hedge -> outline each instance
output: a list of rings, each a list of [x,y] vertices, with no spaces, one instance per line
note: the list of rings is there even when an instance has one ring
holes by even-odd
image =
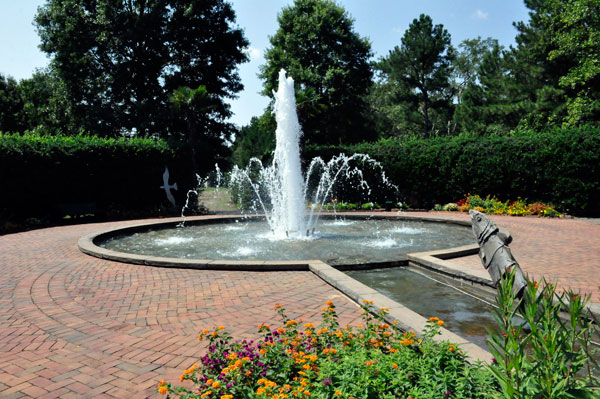
[[[427,140],[419,139],[390,139],[350,146],[307,146],[305,153],[306,159],[318,155],[326,159],[338,153],[366,153],[381,162],[392,181],[399,186],[400,200],[406,201],[412,206],[430,208],[436,203],[456,202],[466,194],[494,195],[503,200],[513,200],[519,197],[532,201],[541,201],[553,204],[560,210],[575,215],[600,216],[600,133],[597,128],[584,127],[573,129],[563,129],[540,133],[526,131],[507,136],[471,136],[441,137]]]
[[[66,204],[93,203],[102,211],[121,211],[147,209],[168,204],[164,190],[160,189],[164,170],[167,165],[172,175],[171,183],[176,180],[181,190],[174,195],[184,196],[181,189],[188,186],[191,179],[188,157],[168,145],[165,141],[149,139],[115,139],[90,136],[39,136],[0,133],[0,214],[0,218],[44,217],[56,213],[57,208]]]

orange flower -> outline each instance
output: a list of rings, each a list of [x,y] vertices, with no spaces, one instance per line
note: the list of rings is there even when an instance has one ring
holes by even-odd
[[[289,320],[286,324],[287,327],[294,325],[295,325],[298,323],[294,320]]]
[[[343,393],[341,391],[337,390],[334,392],[334,396],[339,396]]]
[[[166,386],[162,386],[158,389],[158,393],[162,395],[163,395],[167,392],[168,388]]]
[[[311,329],[313,328],[313,324],[311,323],[305,323],[304,326],[305,328],[309,328]]]
[[[282,306],[282,305],[278,303],[276,304],[275,304],[273,308],[275,309],[273,310],[276,310],[283,307]]]
[[[220,326],[219,325],[218,330],[222,330],[226,328],[224,326]]]
[[[333,302],[329,300],[326,302],[326,305],[331,306],[333,305]]]
[[[221,386],[220,382],[216,381],[215,382],[214,381],[212,385],[211,385],[213,389],[217,389]]]
[[[205,334],[208,334],[209,332],[209,330],[208,329],[204,329],[202,332]]]
[[[444,321],[440,320],[436,323],[440,326],[443,326],[444,325]]]

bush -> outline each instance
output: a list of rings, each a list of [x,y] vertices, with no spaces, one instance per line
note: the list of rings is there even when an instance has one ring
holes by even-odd
[[[408,398],[488,398],[495,389],[490,372],[479,363],[469,364],[459,346],[446,342],[437,342],[433,340],[443,322],[435,317],[430,319],[424,336],[418,339],[412,331],[403,332],[383,321],[388,309],[382,308],[373,316],[369,301],[364,300],[362,305],[364,324],[357,327],[339,327],[334,303],[328,301],[322,311],[322,322],[318,326],[305,322],[301,328],[299,322],[289,319],[281,305],[274,306],[282,318],[282,326],[277,328],[260,324],[259,329],[263,336],[260,342],[234,341],[222,326],[202,331],[199,338],[209,340],[208,352],[200,361],[184,371],[180,381],[190,380],[195,387],[191,389],[160,382],[158,393],[176,395],[182,398],[299,398]]]
[[[164,190],[160,188],[165,167],[169,166],[171,182],[178,182],[179,191],[172,191],[176,198],[182,201],[185,194],[185,188],[192,186],[186,154],[183,149],[175,149],[162,140],[144,139],[115,139],[90,136],[44,136],[9,134],[0,134],[0,182],[6,189],[0,197],[0,214],[7,219],[24,219],[28,217],[44,217],[55,212],[58,204],[95,203],[98,210],[112,213],[169,206]]]
[[[468,192],[489,193],[498,198],[527,198],[532,201],[557,204],[559,211],[577,215],[600,216],[600,153],[600,133],[597,128],[584,127],[538,133],[529,131],[517,132],[510,136],[496,136],[476,137],[472,136],[440,137],[432,139],[389,139],[349,146],[309,146],[304,156],[309,159],[320,154],[324,159],[344,151],[348,155],[355,153],[366,153],[381,163],[388,176],[399,188],[400,200],[415,206],[431,209],[435,203],[448,203]]]
[[[505,275],[498,288],[497,305],[494,316],[500,329],[496,332],[491,330],[488,346],[495,357],[491,369],[503,392],[503,398],[512,399],[545,398],[549,399],[570,398],[598,398],[600,384],[598,363],[595,359],[599,351],[592,348],[592,340],[598,337],[598,322],[586,308],[590,298],[584,298],[570,290],[562,293],[557,292],[555,285],[545,281],[541,284],[528,280],[522,299],[515,298],[513,291],[514,269]],[[517,319],[516,314],[520,315],[523,320]]]

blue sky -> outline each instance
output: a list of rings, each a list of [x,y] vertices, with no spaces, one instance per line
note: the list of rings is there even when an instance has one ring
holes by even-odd
[[[513,44],[516,32],[511,22],[528,20],[528,14],[522,0],[426,0],[416,1],[398,0],[337,0],[355,20],[355,31],[370,40],[376,58],[384,56],[399,43],[403,34],[413,19],[423,13],[431,16],[435,24],[443,24],[452,36],[452,43],[456,46],[463,40],[479,36],[496,38],[505,46]],[[264,63],[263,52],[269,45],[268,37],[276,32],[278,27],[276,17],[281,8],[292,3],[292,0],[231,0],[237,15],[237,24],[243,28],[250,43],[249,53],[252,61],[240,66],[239,70],[245,89],[232,104],[233,122],[239,125],[247,124],[252,116],[261,114],[268,103],[268,99],[257,93],[262,90],[261,81],[256,77],[260,65]],[[44,4],[45,0],[0,0],[0,72],[18,79],[29,77],[35,69],[47,65],[49,59],[38,49],[39,39],[32,22],[38,6]]]

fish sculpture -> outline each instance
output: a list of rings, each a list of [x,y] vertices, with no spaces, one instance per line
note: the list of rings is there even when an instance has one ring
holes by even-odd
[[[163,185],[159,187],[163,189],[164,189],[166,193],[168,199],[175,208],[176,206],[176,202],[171,190],[172,189],[178,190],[177,183],[175,183],[172,185],[169,184],[169,171],[167,166],[163,174]]]
[[[483,265],[488,272],[496,287],[507,271],[514,269],[515,275],[513,285],[513,294],[518,298],[522,298],[523,290],[527,285],[527,281],[523,273],[508,247],[512,239],[509,233],[505,230],[498,228],[496,224],[486,215],[478,211],[470,210],[469,213],[471,218],[472,230],[480,248],[479,252],[479,256]]]

